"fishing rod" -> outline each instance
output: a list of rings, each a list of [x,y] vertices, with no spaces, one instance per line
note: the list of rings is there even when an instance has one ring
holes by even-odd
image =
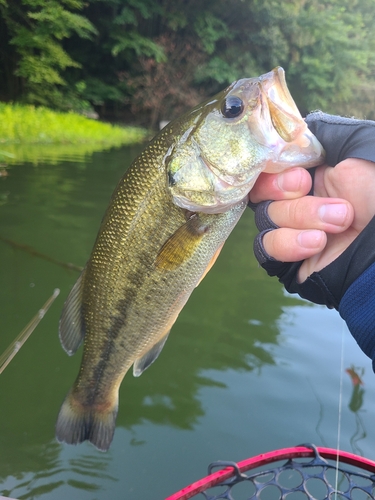
[[[4,371],[23,345],[33,332],[60,292],[59,288],[56,288],[53,293],[38,312],[25,327],[9,346],[0,357],[0,374]]]

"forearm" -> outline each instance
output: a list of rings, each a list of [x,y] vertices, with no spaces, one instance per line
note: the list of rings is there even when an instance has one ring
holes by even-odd
[[[372,359],[372,365],[375,373],[375,262],[355,280],[347,290],[341,300],[339,308],[339,312],[341,316],[346,322],[351,333],[364,353]]]

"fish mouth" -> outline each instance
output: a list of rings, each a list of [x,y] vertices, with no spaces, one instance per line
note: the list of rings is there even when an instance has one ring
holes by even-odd
[[[202,211],[208,213],[220,213],[246,198],[261,172],[278,173],[288,168],[296,166],[307,168],[319,165],[324,161],[324,155],[321,145],[307,127],[287,87],[284,71],[280,66],[270,72],[257,78],[239,80],[230,86],[224,94],[225,99],[228,95],[238,96],[245,104],[245,112],[235,116],[233,120],[221,113],[219,108],[204,116],[197,127],[192,127],[183,135],[179,144],[180,150],[177,159],[173,159],[169,172],[169,186],[175,204],[190,211]],[[230,127],[227,133],[223,133],[223,137],[216,137],[220,126]],[[236,135],[238,129],[243,132]]]
[[[267,173],[278,173],[288,167],[300,166],[306,169],[324,163],[325,154],[321,145],[314,135],[309,130],[291,95],[286,83],[284,68],[278,67],[270,72],[260,77],[260,100],[258,112],[253,114],[248,123],[250,132],[258,141],[272,151],[267,160],[263,169]]]
[[[269,73],[260,77],[260,79],[262,90],[266,93],[268,100],[287,116],[292,118],[296,121],[302,119],[302,117],[291,95],[286,83],[285,72],[282,67],[277,67]]]
[[[304,127],[304,121],[293,99],[287,86],[284,69],[281,67],[276,67],[271,71],[256,78],[245,79],[237,81],[234,86],[229,88],[229,93],[240,97],[246,104],[247,110],[251,110],[248,116],[248,125],[252,136],[262,145],[266,147],[270,146],[269,138],[271,133],[276,131],[279,139],[281,138],[287,143],[294,141]],[[237,120],[241,120],[240,114]]]
[[[290,93],[286,83],[285,72],[282,67],[277,67],[268,73],[259,77],[259,112],[255,114],[259,117],[256,124],[253,119],[249,119],[249,126],[251,133],[258,137],[261,142],[269,147],[273,142],[282,140],[286,143],[290,143],[296,140],[301,134],[306,127],[305,123]],[[277,136],[273,137],[276,130]],[[262,141],[260,134],[264,137]]]

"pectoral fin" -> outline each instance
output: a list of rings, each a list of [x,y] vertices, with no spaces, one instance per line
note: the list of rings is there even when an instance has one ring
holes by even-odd
[[[155,263],[156,267],[168,270],[174,270],[191,257],[201,241],[204,235],[210,228],[200,220],[198,214],[193,214],[185,224],[184,224],[165,242],[156,258]]]
[[[83,271],[73,287],[64,305],[59,325],[59,337],[64,350],[70,355],[74,354],[82,342],[85,334],[82,311],[82,292],[83,280],[85,271]]]
[[[169,334],[169,330],[168,333],[160,340],[155,344],[154,344],[150,350],[146,352],[143,356],[135,361],[133,365],[133,376],[138,377],[156,360],[164,346]]]

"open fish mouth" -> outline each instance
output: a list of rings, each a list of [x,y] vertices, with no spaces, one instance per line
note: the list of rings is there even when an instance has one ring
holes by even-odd
[[[270,130],[277,133],[279,141],[281,139],[286,143],[290,143],[295,140],[302,133],[306,126],[298,109],[290,93],[286,83],[284,71],[280,66],[259,78],[260,98],[260,116],[263,120],[259,123],[257,127],[252,127],[251,132],[255,134],[257,130],[265,133],[265,138],[269,140],[269,134],[261,127],[264,122]],[[266,144],[271,145],[267,140]]]
[[[257,78],[241,79],[203,105],[201,115],[193,114],[192,124],[181,136],[178,142],[165,157],[168,174],[170,191],[174,202],[177,206],[193,211],[201,211],[212,214],[223,212],[244,199],[248,194],[261,172],[276,173],[295,166],[307,168],[321,164],[325,156],[320,144],[307,127],[287,87],[284,70],[280,68],[276,68],[270,72]]]
[[[260,144],[265,145],[270,149],[271,153],[265,163],[263,170],[268,173],[277,173],[287,168],[298,166],[309,168],[324,163],[324,151],[320,143],[308,128],[293,99],[286,84],[285,73],[280,66],[268,73],[259,77],[260,97],[260,105],[253,115],[249,122],[249,129],[252,135]]]

